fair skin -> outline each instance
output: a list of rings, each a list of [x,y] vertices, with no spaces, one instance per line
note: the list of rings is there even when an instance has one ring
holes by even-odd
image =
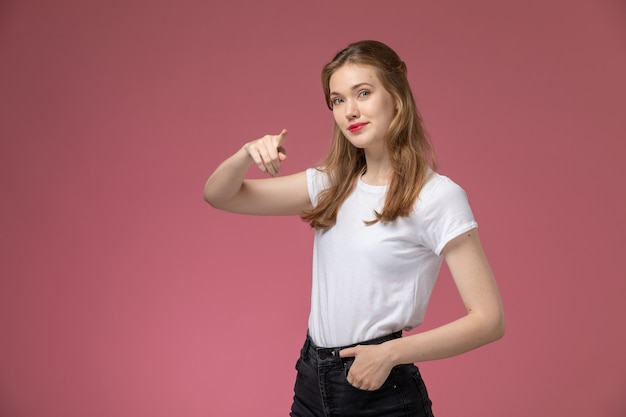
[[[335,122],[349,141],[356,147],[364,149],[367,163],[367,170],[361,179],[365,182],[372,185],[383,185],[388,183],[392,167],[384,141],[384,136],[394,116],[395,108],[394,100],[390,94],[379,81],[374,68],[362,65],[347,64],[335,71],[330,80],[330,98],[333,108],[333,114]]]
[[[347,378],[349,383],[362,390],[374,390],[380,388],[395,365],[439,359],[457,355],[499,339],[504,333],[504,317],[502,304],[495,279],[483,249],[476,228],[449,241],[442,253],[451,273],[467,313],[456,320],[431,330],[376,345],[362,345],[340,351],[340,357],[355,357]],[[286,159],[283,146],[287,138],[287,131],[283,130],[277,135],[268,135],[248,143],[219,166],[206,182],[204,193],[205,200],[216,208],[237,213],[263,215],[297,215],[311,207],[305,172],[279,177],[281,165]],[[330,79],[331,98],[335,123],[354,146],[365,149],[367,169],[361,180],[373,185],[388,184],[391,168],[388,152],[384,143],[384,136],[395,111],[394,99],[381,83],[372,67],[350,64],[338,68]],[[273,178],[251,180],[244,177],[252,164]]]

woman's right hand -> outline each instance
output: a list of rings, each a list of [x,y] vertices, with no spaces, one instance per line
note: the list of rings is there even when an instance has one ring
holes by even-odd
[[[283,146],[287,136],[287,130],[283,129],[278,135],[266,135],[261,138],[245,144],[243,148],[261,171],[268,174],[273,177],[280,173],[281,169],[281,162],[287,159],[285,148]]]
[[[284,129],[277,135],[268,135],[245,144],[234,154],[221,163],[210,176],[205,185],[204,192],[204,199],[214,207],[222,210],[244,214],[261,215],[297,215],[312,208],[307,182],[306,171],[302,171],[294,174],[268,179],[245,179],[252,160],[262,172],[267,173],[273,177],[281,171],[281,163],[286,160],[286,152],[283,147],[288,132]]]

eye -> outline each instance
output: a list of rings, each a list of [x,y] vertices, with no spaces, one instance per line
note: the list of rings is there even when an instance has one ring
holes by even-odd
[[[331,103],[333,106],[341,104],[343,101],[344,100],[338,97],[335,97],[331,99]]]
[[[370,95],[371,93],[371,92],[367,90],[363,90],[359,92],[359,97],[366,97]]]

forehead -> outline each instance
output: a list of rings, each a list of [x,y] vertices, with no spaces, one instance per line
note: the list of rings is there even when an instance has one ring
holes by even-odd
[[[336,92],[342,92],[364,83],[365,83],[375,86],[381,85],[375,68],[369,65],[355,64],[345,64],[337,69],[331,76],[329,80],[329,85],[331,93]]]

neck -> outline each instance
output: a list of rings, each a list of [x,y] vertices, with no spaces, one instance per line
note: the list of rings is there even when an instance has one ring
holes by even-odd
[[[386,185],[390,182],[393,170],[391,164],[390,159],[387,153],[378,154],[376,156],[366,153],[366,170],[360,179],[370,185]]]

